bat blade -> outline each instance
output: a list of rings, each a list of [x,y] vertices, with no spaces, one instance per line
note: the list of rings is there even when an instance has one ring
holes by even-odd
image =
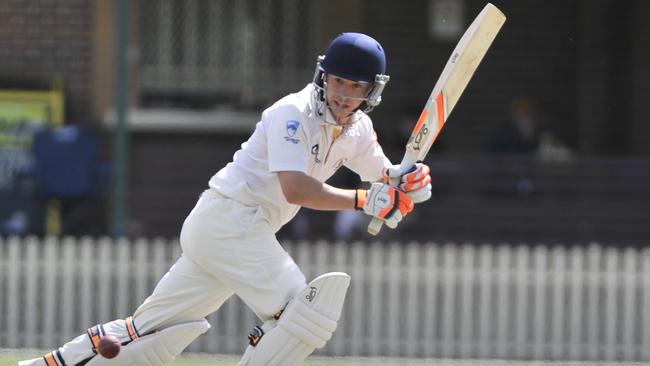
[[[404,174],[419,160],[424,160],[433,143],[437,138],[445,123],[498,33],[505,22],[506,18],[504,14],[492,4],[488,3],[477,16],[460,39],[434,87],[406,145],[406,151],[399,168]],[[370,234],[376,235],[380,230],[384,221],[374,217],[367,229]]]
[[[493,5],[488,3],[470,25],[456,46],[433,89],[417,123],[407,143],[406,149],[408,154],[413,156],[407,163],[414,158],[414,162],[418,160],[424,160],[431,146],[438,136],[447,119],[456,105],[460,97],[498,33],[506,19],[505,15]],[[407,171],[410,166],[404,167]]]

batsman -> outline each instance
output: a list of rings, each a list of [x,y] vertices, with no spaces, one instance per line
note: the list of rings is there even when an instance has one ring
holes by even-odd
[[[380,104],[382,92],[388,81],[384,49],[374,38],[360,33],[343,33],[333,40],[323,56],[318,57],[313,80],[300,91],[285,96],[263,112],[254,132],[235,154],[233,160],[213,176],[183,225],[180,236],[182,255],[157,284],[153,292],[130,317],[93,326],[85,333],[40,358],[19,362],[18,366],[122,365],[159,366],[169,363],[210,326],[205,317],[218,310],[234,293],[261,319],[262,325],[254,328],[239,366],[299,366],[315,349],[323,347],[336,329],[350,280],[347,274],[339,272],[323,274],[308,283],[303,273],[275,237],[276,232],[294,217],[301,206],[317,210],[360,210],[394,229],[416,204],[428,200],[431,195],[429,168],[420,162],[405,174],[388,160],[378,142],[368,113]],[[371,183],[368,189],[346,190],[323,183],[343,165],[358,174],[363,181]],[[116,358],[108,359],[98,354],[98,342],[103,335],[113,335],[121,341],[122,349]]]

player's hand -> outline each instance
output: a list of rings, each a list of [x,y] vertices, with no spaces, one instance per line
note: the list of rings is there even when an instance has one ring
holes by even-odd
[[[387,226],[393,229],[396,228],[398,223],[413,209],[414,205],[413,201],[408,195],[396,188],[387,184],[377,183],[373,183],[369,190],[358,189],[356,193],[355,209],[362,210],[367,214],[382,219]]]
[[[384,169],[382,173],[384,178],[384,183],[389,183],[398,187],[401,191],[405,192],[410,196],[414,203],[420,203],[428,200],[431,196],[431,184],[430,169],[425,163],[416,163],[409,171],[402,173],[399,165],[394,165]]]

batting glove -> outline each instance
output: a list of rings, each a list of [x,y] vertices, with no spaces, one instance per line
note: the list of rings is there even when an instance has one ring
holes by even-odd
[[[382,219],[387,226],[393,229],[397,227],[397,225],[407,214],[413,210],[414,205],[413,201],[407,194],[388,184],[377,183],[373,183],[368,191],[360,189],[356,191],[355,209],[362,210],[367,214]]]
[[[409,171],[402,173],[399,165],[394,165],[384,169],[382,173],[384,178],[384,183],[389,183],[397,187],[402,191],[406,193],[410,196],[414,203],[420,203],[428,200],[431,196],[431,191],[432,187],[431,182],[430,169],[425,163],[416,163]]]

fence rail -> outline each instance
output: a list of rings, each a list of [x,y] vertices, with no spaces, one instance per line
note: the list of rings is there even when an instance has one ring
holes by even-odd
[[[323,355],[468,358],[623,360],[632,361],[650,360],[650,250],[605,248],[595,244],[587,247],[564,247],[449,244],[383,243],[333,243],[315,242],[283,243],[309,278],[328,271],[347,271],[353,278],[338,330],[326,347],[318,352]],[[156,240],[62,239],[0,239],[0,346],[50,348],[68,340],[94,324],[129,315],[150,292],[157,281],[180,254],[179,246],[173,241]],[[214,327],[191,346],[189,350],[215,353],[240,353],[245,348],[247,331],[258,322],[238,298],[234,297],[208,319]]]

